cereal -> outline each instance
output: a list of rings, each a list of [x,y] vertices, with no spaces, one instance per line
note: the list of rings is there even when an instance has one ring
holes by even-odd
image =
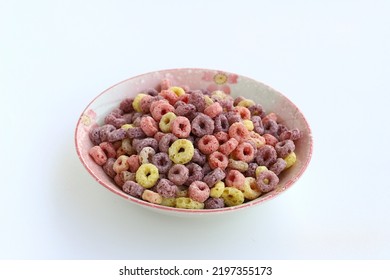
[[[209,135],[213,133],[214,129],[214,123],[212,119],[208,116],[204,114],[201,113],[194,118],[191,124],[192,128],[192,132],[195,136],[200,137],[204,136],[205,135]]]
[[[176,194],[178,190],[177,186],[173,184],[170,180],[164,179],[160,179],[157,185],[156,186],[156,191],[162,196],[168,198],[172,198],[176,197]]]
[[[155,165],[157,168],[160,174],[164,174],[168,172],[170,169],[172,165],[172,162],[169,157],[167,153],[161,152],[154,155],[153,156],[151,160],[151,163]]]
[[[143,191],[142,198],[142,199],[146,201],[150,202],[154,204],[161,204],[162,200],[162,196],[160,194],[147,189]]]
[[[209,197],[204,203],[204,209],[214,209],[223,208],[224,206],[224,200],[221,198],[215,198]]]
[[[233,152],[233,156],[237,159],[241,161],[247,162],[247,163],[251,162],[254,158],[255,154],[255,150],[253,146],[249,143],[248,142],[244,142],[240,144],[239,144]]]
[[[125,155],[120,155],[116,160],[113,166],[113,168],[116,173],[120,173],[122,171],[128,170],[129,168],[129,164],[127,160],[129,157]]]
[[[179,164],[175,164],[169,169],[168,174],[168,179],[173,183],[177,185],[182,185],[188,180],[189,174],[189,170],[185,165]]]
[[[275,146],[275,149],[279,157],[284,158],[289,154],[295,150],[295,145],[293,141],[288,139],[277,143]]]
[[[257,186],[259,191],[264,192],[269,192],[275,189],[277,185],[279,182],[279,177],[273,172],[269,170],[264,170],[258,175],[256,180]]]
[[[239,189],[231,187],[225,187],[225,188],[221,196],[221,197],[224,201],[225,204],[230,207],[232,206],[236,206],[242,204],[244,201],[244,195]]]
[[[242,173],[237,170],[232,169],[232,170],[229,171],[226,176],[225,183],[227,187],[233,187],[239,189],[239,190],[243,190],[245,181],[245,177]]]
[[[171,125],[171,130],[173,134],[174,135],[179,138],[186,138],[190,135],[191,131],[191,125],[189,120],[188,119],[188,118],[181,116],[177,116],[173,121]]]
[[[98,165],[103,165],[106,163],[107,159],[107,158],[106,154],[105,154],[103,149],[99,146],[94,146],[89,150],[89,154]]]
[[[206,201],[210,194],[210,189],[207,184],[201,181],[195,181],[189,186],[188,191],[188,195],[191,199],[202,203],[205,201]]]
[[[214,198],[218,198],[222,195],[223,191],[225,188],[225,183],[222,181],[218,181],[210,190],[210,197]]]
[[[258,189],[256,179],[252,177],[246,177],[243,189],[243,194],[245,198],[245,199],[252,200],[257,198],[263,193]]]
[[[165,114],[161,117],[161,119],[159,123],[159,127],[161,131],[166,133],[171,132],[171,126],[175,119],[176,119],[176,115],[172,112],[169,112]]]
[[[142,164],[138,169],[136,172],[136,182],[142,186],[142,187],[149,188],[153,187],[156,183],[159,178],[159,174],[158,169],[155,165],[149,163],[147,164]]]
[[[184,139],[178,139],[169,147],[168,151],[169,157],[174,163],[179,164],[185,164],[189,162],[192,158],[194,154],[194,148],[192,142],[188,140]]]
[[[203,154],[208,155],[218,150],[219,146],[219,142],[218,141],[214,135],[203,135],[199,140],[197,144],[198,146],[198,148]]]
[[[150,116],[145,116],[141,118],[140,125],[141,129],[142,129],[146,136],[153,137],[158,131],[158,126],[156,121]]]
[[[289,168],[290,167],[295,164],[296,160],[297,160],[296,155],[293,151],[292,153],[291,153],[284,158],[285,162],[286,162],[286,166],[285,169]]]
[[[220,168],[224,170],[228,165],[229,161],[226,155],[225,155],[218,151],[214,151],[213,153],[209,155],[208,162],[209,165],[211,169]]]
[[[259,148],[255,157],[255,160],[258,165],[263,165],[268,167],[272,165],[276,160],[277,159],[277,155],[276,151],[273,146],[267,145],[265,145]]]
[[[141,198],[143,193],[145,190],[145,188],[133,181],[127,181],[123,183],[122,189],[123,191],[128,194],[134,197]]]
[[[295,146],[302,134],[298,128],[290,128],[282,124],[275,113],[265,111],[261,104],[257,104],[252,100],[242,97],[234,98],[221,90],[214,91],[191,89],[187,86],[175,86],[169,78],[161,81],[159,89],[147,89],[137,94],[134,98],[130,97],[125,98],[110,112],[106,115],[101,126],[96,124],[90,127],[89,138],[94,146],[88,151],[91,157],[123,192],[131,196],[148,202],[165,206],[187,209],[215,209],[240,205],[274,190],[279,183],[279,176],[296,162]]]
[[[197,201],[195,201],[188,197],[177,197],[176,200],[176,206],[177,208],[190,209],[203,209],[205,204]]]

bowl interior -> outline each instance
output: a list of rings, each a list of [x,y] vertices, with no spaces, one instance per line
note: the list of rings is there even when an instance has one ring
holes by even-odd
[[[90,174],[102,185],[111,191],[139,205],[149,208],[166,212],[185,213],[217,213],[240,209],[264,202],[287,190],[302,174],[306,168],[311,158],[312,148],[312,140],[310,128],[305,118],[298,108],[287,98],[277,91],[262,83],[246,77],[231,73],[216,70],[200,69],[174,69],[148,73],[125,80],[109,88],[99,95],[89,104],[81,115],[77,125],[75,134],[76,150],[81,161]],[[102,125],[105,116],[120,104],[124,98],[132,97],[149,88],[158,88],[162,79],[170,79],[173,85],[182,86],[188,86],[192,89],[222,90],[230,94],[234,97],[241,96],[251,99],[263,106],[267,113],[273,112],[278,115],[278,121],[284,124],[289,128],[297,128],[301,131],[303,136],[296,143],[297,162],[281,174],[279,185],[275,190],[247,203],[238,206],[211,210],[194,210],[173,208],[157,205],[134,198],[125,193],[104,173],[102,168],[96,164],[88,154],[89,149],[93,146],[88,134],[90,129],[97,125]]]

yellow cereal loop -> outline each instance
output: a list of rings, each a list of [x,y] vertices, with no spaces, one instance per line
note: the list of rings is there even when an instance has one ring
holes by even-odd
[[[287,164],[285,168],[287,169],[288,168],[295,164],[297,157],[296,159],[296,154],[293,152],[291,152],[291,153],[287,155],[284,159]]]
[[[162,196],[159,194],[150,190],[145,190],[142,195],[142,199],[149,202],[156,204],[161,204],[162,202]]]
[[[134,99],[132,105],[135,111],[140,112],[142,112],[141,108],[140,104],[141,106],[141,99],[147,95],[143,93],[139,93]]]
[[[250,131],[250,134],[249,135],[251,140],[254,141],[255,144],[257,148],[259,148],[265,145],[266,142],[265,141],[264,137],[254,131]]]
[[[157,168],[155,165],[148,163],[141,165],[136,172],[135,178],[137,183],[142,186],[146,188],[150,188],[154,186],[159,178],[159,173]]]
[[[269,169],[265,166],[258,166],[255,171],[256,177],[258,177],[258,175],[262,172],[266,170],[267,170]]]
[[[185,94],[185,90],[183,88],[175,86],[171,87],[168,89],[170,90],[176,94],[177,97],[178,95],[178,97],[183,95]]]
[[[224,91],[220,90],[215,90],[217,91],[213,91],[211,95],[213,97],[215,97],[221,99],[226,99],[227,95]]]
[[[194,154],[194,148],[192,142],[188,140],[184,139],[178,139],[169,147],[168,152],[169,157],[174,163],[179,164],[185,164],[189,162],[192,158]]]
[[[243,120],[242,122],[244,125],[248,130],[249,131],[253,131],[254,127],[254,125],[252,121],[250,120]]]
[[[207,106],[208,106],[214,103],[214,102],[209,96],[205,95],[204,98],[206,105]]]
[[[257,186],[256,179],[252,177],[246,177],[245,180],[243,193],[245,198],[249,200],[252,200],[257,198],[262,194],[260,190],[258,190]]]
[[[248,108],[251,106],[256,105],[256,104],[253,100],[247,99],[243,99],[245,100],[241,100],[237,105],[238,106],[242,106]]]
[[[224,202],[227,206],[234,206],[242,204],[244,201],[244,195],[241,191],[234,187],[225,187],[225,188],[221,196],[223,198]]]
[[[171,207],[175,207],[176,205],[176,198],[172,197],[173,198],[162,197],[162,200],[161,205]]]
[[[134,125],[132,124],[125,124],[121,126],[122,129],[127,130],[130,128],[134,128]]]
[[[179,197],[177,198],[176,199],[176,208],[191,209],[203,209],[204,207],[204,203],[198,202],[188,197]]]
[[[220,198],[225,188],[225,183],[222,181],[218,181],[210,190],[210,197],[215,198]]]
[[[177,117],[173,112],[169,112],[165,114],[164,114],[161,119],[159,123],[159,127],[161,131],[166,133],[171,132],[171,127],[172,123],[176,118]]]
[[[188,197],[188,189],[184,189],[177,191],[176,196],[179,197]]]

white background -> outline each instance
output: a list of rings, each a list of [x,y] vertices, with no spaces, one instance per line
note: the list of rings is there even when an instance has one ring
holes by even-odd
[[[328,259],[390,259],[390,246],[389,120],[390,26],[390,3],[386,1],[148,1],[8,1],[0,0],[0,71],[1,113],[0,250],[0,259]],[[127,78],[150,71],[181,67],[194,67],[220,69],[244,75],[261,81],[284,93],[302,110],[312,128],[314,140],[314,154],[310,165],[303,177],[287,193],[256,208],[227,215],[187,219],[161,215],[133,205],[105,189],[91,178],[79,161],[74,148],[74,130],[80,114],[93,98],[108,87]]]

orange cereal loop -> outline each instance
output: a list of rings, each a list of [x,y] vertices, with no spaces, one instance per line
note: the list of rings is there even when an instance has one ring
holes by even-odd
[[[216,102],[212,104],[205,108],[204,113],[205,114],[209,116],[210,118],[214,118],[220,114],[222,113],[223,109],[220,103]]]
[[[251,114],[248,108],[241,106],[236,106],[234,109],[234,111],[238,113],[240,115],[241,119],[245,120],[249,120],[251,118]]]
[[[161,90],[166,90],[170,88],[171,86],[171,81],[168,79],[162,79],[160,83],[160,86]]]
[[[238,145],[239,142],[234,138],[230,138],[227,142],[221,145],[220,145],[218,150],[222,153],[228,156],[229,155],[235,150]]]
[[[244,142],[240,144],[237,147],[233,152],[233,156],[238,160],[243,161],[248,163],[252,161],[254,158],[255,154],[255,150],[253,146],[250,143]]]
[[[145,117],[142,117],[140,122],[140,126],[143,131],[147,136],[152,137],[158,132],[158,127],[157,123],[152,117],[148,116],[143,116]]]
[[[151,114],[154,120],[158,121],[159,123],[162,117],[162,116],[169,112],[174,112],[175,108],[172,105],[165,101],[161,100],[153,103],[158,103],[153,108],[153,110],[151,107]],[[161,101],[163,102],[160,102]]]
[[[238,142],[241,142],[245,140],[249,136],[249,132],[245,125],[240,122],[235,122],[237,123],[233,123],[230,127],[228,133],[231,138],[235,138]]]
[[[267,114],[266,116],[262,118],[262,121],[264,124],[270,120],[272,120],[276,122],[278,118],[276,114],[272,112],[272,113]]]
[[[178,101],[178,97],[172,90],[168,89],[169,90],[163,90],[158,94],[167,100],[171,105],[173,105]]]
[[[274,146],[279,142],[277,138],[274,136],[268,133],[264,133],[266,134],[263,134],[263,137],[265,141],[265,144],[269,145]]]
[[[198,142],[198,148],[203,154],[208,155],[218,150],[219,146],[219,143],[215,136],[211,135],[203,135]]]
[[[229,162],[227,156],[218,151],[216,151],[211,154],[210,155],[208,159],[209,166],[213,169],[220,168],[223,170],[227,167]]]
[[[171,130],[174,135],[179,138],[186,138],[190,135],[191,131],[191,125],[189,120],[188,119],[188,118],[181,116],[177,116],[173,121],[171,125]]]

